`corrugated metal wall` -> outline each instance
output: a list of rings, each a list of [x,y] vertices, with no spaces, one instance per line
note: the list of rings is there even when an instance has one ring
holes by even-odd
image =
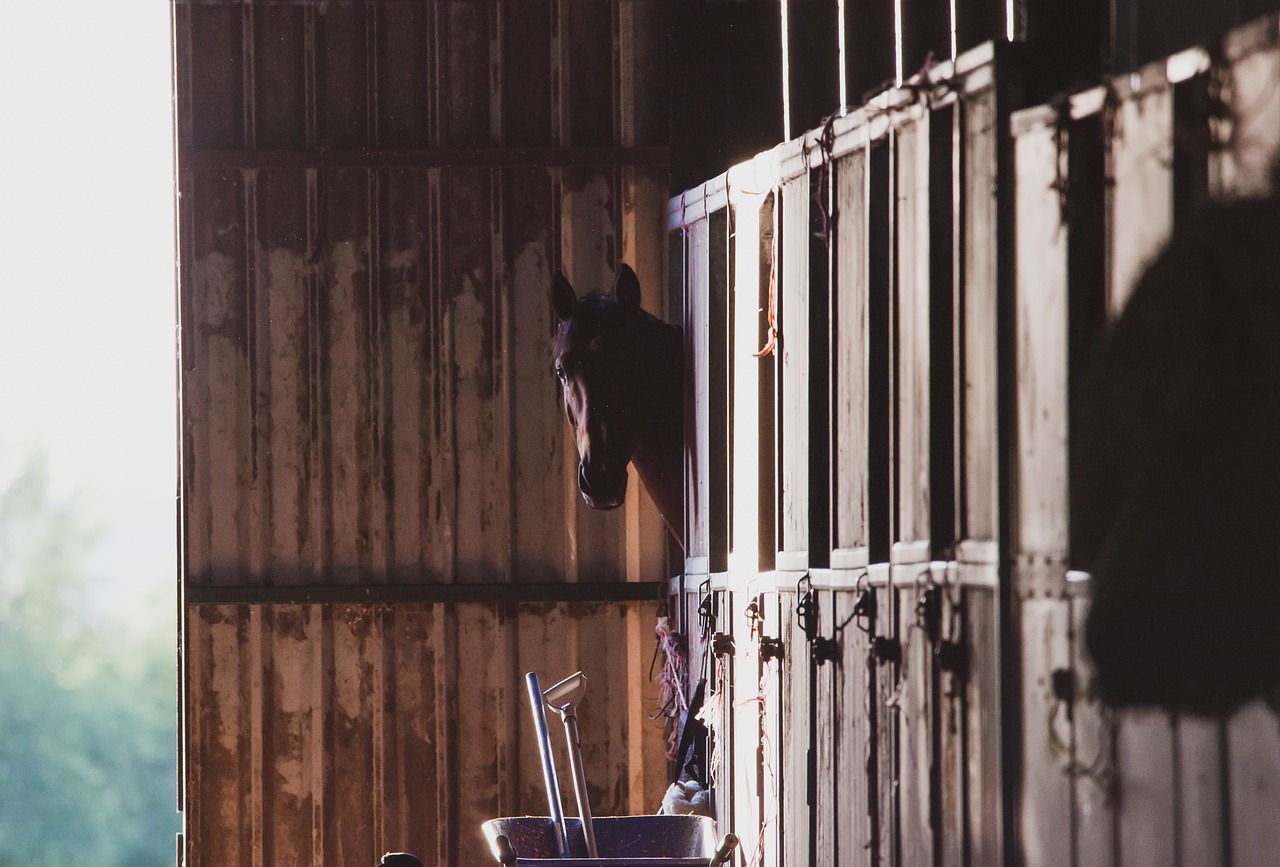
[[[684,292],[691,358],[708,368],[692,372],[685,410],[695,423],[688,496],[726,507],[689,512],[691,548],[680,587],[694,670],[714,688],[716,809],[722,826],[743,838],[742,864],[1260,865],[1274,863],[1280,799],[1280,722],[1261,701],[1224,720],[1105,709],[1096,695],[1081,633],[1089,602],[1089,576],[1070,572],[1070,418],[1087,350],[1180,218],[1205,197],[1258,191],[1280,147],[1280,23],[1273,15],[1205,50],[1195,49],[1055,104],[1021,111],[1026,58],[1010,46],[979,49],[671,200],[668,221],[673,283]],[[772,309],[780,331],[777,351],[756,360]]]
[[[662,723],[650,721],[658,690],[647,682],[657,581],[667,578],[665,529],[645,497],[631,496],[626,509],[600,515],[582,505],[549,356],[552,328],[546,294],[553,268],[562,266],[580,290],[609,286],[620,261],[636,267],[649,309],[665,314],[663,215],[668,178],[662,64],[665,36],[661,4],[556,0],[522,2],[175,2],[179,187],[186,847],[188,865],[373,864],[385,849],[404,848],[452,865],[485,863],[477,825],[488,817],[545,810],[520,679],[526,669],[557,678],[581,667],[592,681],[582,721],[596,812],[652,811],[661,795],[665,767]]]

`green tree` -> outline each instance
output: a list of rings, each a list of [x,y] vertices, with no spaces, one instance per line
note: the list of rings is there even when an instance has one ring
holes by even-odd
[[[53,501],[44,460],[35,457],[0,485],[0,867],[35,867],[92,864],[107,867],[145,867],[174,864],[175,804],[175,716],[173,642],[145,600],[139,600],[137,621],[123,622],[94,610],[86,561],[95,539],[88,521],[70,505]]]

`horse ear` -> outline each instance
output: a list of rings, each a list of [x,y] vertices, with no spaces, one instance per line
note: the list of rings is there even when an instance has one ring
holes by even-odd
[[[641,305],[641,291],[637,276],[629,265],[622,263],[614,290],[615,298],[622,308],[630,313],[639,309]]]
[[[565,321],[571,318],[576,310],[577,302],[576,293],[562,271],[557,270],[553,280],[551,295],[552,308],[560,321]]]

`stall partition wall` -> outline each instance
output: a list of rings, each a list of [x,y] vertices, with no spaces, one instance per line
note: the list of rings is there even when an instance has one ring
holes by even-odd
[[[688,559],[676,585],[691,646],[691,684],[704,677],[711,691],[717,816],[744,840],[743,864],[823,865],[1069,864],[1074,865],[1265,864],[1274,859],[1273,817],[1280,808],[1280,721],[1261,703],[1220,721],[1149,711],[1113,713],[1098,703],[1081,634],[1089,603],[1089,575],[1070,571],[1071,414],[1090,350],[1176,222],[1210,196],[1244,196],[1264,190],[1280,137],[1280,24],[1274,14],[1223,38],[1048,105],[1025,108],[1027,59],[1009,45],[981,47],[669,201],[669,273],[684,298],[690,357],[701,366],[689,376]]]
[[[694,682],[702,676],[716,695],[713,772],[719,820],[742,838],[744,863],[999,864],[1004,850],[1002,720],[1001,473],[1009,432],[1000,425],[1010,394],[1001,391],[1000,331],[1010,296],[1008,184],[998,183],[1009,164],[1008,114],[1019,94],[1017,46],[986,44],[792,142],[788,142],[670,201],[670,248],[684,295],[689,356],[707,368],[691,372],[686,407],[694,434],[687,477],[689,547],[681,588]]]

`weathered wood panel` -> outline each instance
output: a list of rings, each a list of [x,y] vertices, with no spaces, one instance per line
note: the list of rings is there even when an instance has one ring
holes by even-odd
[[[772,484],[761,476],[761,423],[764,406],[761,398],[762,362],[752,356],[758,350],[762,316],[761,291],[768,292],[768,267],[762,249],[762,195],[745,196],[730,206],[736,239],[734,247],[734,280],[732,296],[732,352],[736,359],[731,397],[733,410],[729,421],[731,446],[732,486],[729,569],[737,576],[754,576],[760,567],[761,489]]]
[[[1072,696],[1060,692],[1064,687],[1061,679],[1071,674],[1069,602],[1058,599],[1024,599],[1020,604],[1022,665],[1023,777],[1019,814],[1023,854],[1027,866],[1072,864],[1073,851],[1072,828],[1073,787],[1072,781]]]
[[[1073,807],[1073,825],[1077,863],[1082,867],[1109,867],[1119,863],[1115,849],[1116,826],[1115,819],[1115,727],[1112,713],[1099,699],[1094,688],[1092,668],[1084,642],[1084,625],[1087,619],[1089,598],[1085,588],[1071,599],[1071,658],[1076,684],[1076,701],[1073,708],[1074,761],[1077,768]]]
[[[836,820],[839,782],[835,772],[837,760],[836,740],[842,721],[835,693],[835,664],[831,662],[815,663],[812,669],[811,719],[812,755],[809,768],[809,788],[813,795],[810,809],[812,816],[812,850],[816,867],[833,867],[836,863]],[[818,589],[814,596],[817,607],[817,636],[833,637],[836,622],[833,617],[834,593]]]
[[[1116,737],[1117,793],[1117,845],[1119,860],[1125,867],[1174,863],[1176,856],[1176,837],[1170,832],[1177,801],[1174,738],[1175,718],[1170,714],[1156,708],[1121,712],[1117,716]]]
[[[891,703],[898,725],[899,851],[896,863],[909,867],[923,867],[934,863],[934,849],[939,843],[935,821],[933,768],[936,757],[934,747],[935,732],[932,647],[925,623],[928,616],[919,604],[931,587],[928,562],[906,562],[890,566],[897,599],[898,634],[901,645],[902,662]]]
[[[900,126],[895,132],[896,190],[895,234],[897,262],[896,309],[897,367],[894,380],[897,394],[897,542],[928,541],[930,534],[930,399],[929,382],[930,356],[930,157],[929,114],[921,110],[913,120]]]
[[[779,609],[779,633],[785,641],[785,656],[782,667],[780,726],[781,759],[780,826],[781,837],[780,864],[808,864],[813,838],[810,823],[810,752],[813,747],[810,719],[811,700],[810,659],[807,641],[796,608],[798,594],[793,588],[777,593]]]
[[[687,268],[684,317],[686,372],[685,418],[686,443],[685,546],[686,559],[704,561],[698,569],[704,573],[709,567],[710,545],[710,389],[709,349],[710,323],[710,228],[707,220],[703,219],[690,226],[686,232]]]
[[[995,87],[966,98],[962,109],[963,212],[964,216],[963,299],[960,312],[964,320],[960,350],[964,398],[960,408],[964,437],[960,445],[961,477],[959,526],[961,539],[994,542],[998,537],[999,484],[998,330],[999,232],[1000,222],[997,147],[1000,130]]]
[[[1167,239],[1172,227],[1173,187],[1172,91],[1167,86],[1152,88],[1119,103],[1112,115],[1109,176],[1113,179],[1110,210],[1111,226],[1109,309],[1113,317],[1119,314],[1141,275]]]
[[[1226,760],[1228,764],[1231,849],[1233,863],[1245,867],[1256,867],[1275,862],[1278,839],[1275,818],[1280,812],[1280,723],[1274,710],[1262,702],[1254,701],[1237,712],[1227,723],[1229,745]]]
[[[705,428],[707,439],[707,541],[710,571],[721,573],[727,571],[730,546],[732,463],[730,429],[731,396],[736,369],[735,358],[730,351],[730,311],[732,303],[732,267],[735,236],[731,231],[728,210],[720,208],[709,215],[707,307],[707,424]]]
[[[734,671],[733,734],[728,749],[733,778],[734,799],[732,820],[728,827],[739,836],[742,858],[750,858],[761,846],[765,791],[763,776],[763,697],[771,664],[760,659],[757,637],[747,616],[748,605],[755,600],[758,606],[758,596],[747,590],[731,594],[731,623],[735,642]]]
[[[867,546],[869,386],[868,373],[868,297],[872,289],[870,282],[868,153],[861,149],[836,163],[834,197],[837,203],[835,311],[836,331],[832,344],[834,412],[833,424],[834,434],[833,546],[838,549],[852,549]]]
[[[787,766],[786,762],[787,746],[783,738],[783,708],[788,699],[788,691],[784,675],[787,658],[796,652],[784,631],[781,616],[781,593],[765,592],[760,595],[760,608],[763,618],[760,626],[762,635],[782,639],[783,657],[764,663],[759,700],[762,733],[760,743],[762,796],[760,810],[761,819],[758,855],[747,853],[748,863],[769,864],[786,864],[784,845],[784,793],[790,784],[786,782]]]
[[[1179,831],[1179,855],[1182,863],[1217,867],[1226,863],[1226,829],[1223,821],[1228,808],[1223,790],[1224,768],[1223,745],[1227,739],[1223,721],[1188,716],[1177,719],[1176,745],[1179,774],[1178,806],[1175,821]]]
[[[1020,556],[1066,560],[1068,527],[1067,480],[1068,390],[1067,228],[1062,221],[1065,154],[1059,152],[1060,133],[1050,125],[1019,135],[1016,144],[1017,285],[1016,290],[1017,424],[1016,477],[1014,546]],[[1020,593],[1035,592],[1020,583]]]
[[[875,747],[873,758],[877,765],[876,811],[872,855],[877,856],[881,864],[890,865],[899,864],[899,805],[901,793],[899,770],[898,715],[900,711],[897,695],[902,676],[901,665],[888,656],[876,656]],[[876,600],[875,629],[873,639],[883,639],[882,646],[901,648],[896,596],[889,582],[889,566],[876,564],[879,568],[870,571]]]
[[[1004,730],[1001,681],[1002,637],[996,563],[967,563],[962,559],[958,566],[959,581],[964,585],[965,627],[968,635],[969,661],[966,687],[968,772],[966,784],[969,792],[967,823],[971,863],[975,865],[999,865],[1005,861],[1003,798],[1004,773],[1002,747]]]
[[[942,625],[940,636],[944,643],[936,646],[934,663],[937,668],[935,691],[938,713],[937,775],[939,822],[942,837],[939,855],[941,865],[963,864],[968,857],[968,801],[971,796],[966,765],[971,736],[968,731],[965,683],[969,675],[966,657],[968,641],[963,588],[959,586],[956,563],[931,563],[943,599],[941,607]]]
[[[847,624],[838,636],[841,654],[834,671],[834,698],[836,723],[834,732],[836,809],[834,851],[838,853],[839,863],[877,863],[878,850],[874,833],[878,823],[877,809],[878,755],[875,734],[878,708],[876,698],[876,667],[870,652],[869,636],[863,631],[866,621],[859,623],[850,620],[857,598],[857,593],[841,591],[833,594],[833,612],[835,623]]]
[[[806,173],[783,185],[781,192],[781,247],[777,290],[778,294],[780,377],[780,459],[781,503],[779,552],[790,555],[802,555],[809,551],[809,459],[810,437],[809,421],[810,291],[810,178]],[[779,562],[779,568],[806,568],[807,562]]]

